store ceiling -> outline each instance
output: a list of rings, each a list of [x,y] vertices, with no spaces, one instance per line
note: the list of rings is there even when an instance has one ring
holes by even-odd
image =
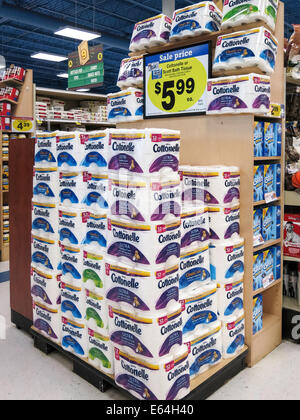
[[[76,50],[80,41],[69,39],[54,35],[54,31],[66,26],[79,26],[84,29],[102,33],[102,39],[90,41],[89,45],[96,45],[100,43],[104,44],[105,83],[102,88],[97,89],[98,92],[105,93],[117,90],[116,81],[121,60],[127,56],[129,44],[133,27],[136,22],[160,13],[162,9],[162,0],[148,0],[144,1],[130,0],[0,0],[0,54],[4,55],[8,64],[14,63],[34,70],[34,80],[38,86],[61,89],[67,88],[67,80],[58,78],[57,73],[67,72],[67,62],[58,63],[51,63],[30,58],[33,53],[44,52],[66,56],[71,52]],[[286,7],[286,37],[292,33],[291,23],[300,23],[300,0],[284,0]],[[176,0],[176,8],[180,8],[197,2],[189,0]]]

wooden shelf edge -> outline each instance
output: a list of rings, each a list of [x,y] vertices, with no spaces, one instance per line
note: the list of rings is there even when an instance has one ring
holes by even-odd
[[[263,161],[267,161],[280,160],[281,162],[281,157],[277,156],[275,157],[254,157],[254,161],[257,162]]]
[[[271,202],[268,202],[268,203],[264,200],[257,202],[252,203],[254,204],[254,208],[255,207],[262,205],[272,205],[272,204],[282,200],[281,198],[275,198],[277,199]]]
[[[282,280],[280,279],[278,280],[277,280],[270,284],[268,287],[259,289],[255,291],[253,291],[253,297],[257,296],[255,295],[261,294],[280,284],[281,284]]]
[[[282,240],[281,241],[281,237],[280,239],[268,241],[266,242],[262,245],[255,247],[253,247],[253,252],[255,253],[259,251],[263,250],[272,246],[280,244]]]
[[[0,98],[0,102],[8,102],[14,105],[17,105],[18,103],[19,102],[10,99]],[[10,118],[13,116],[7,116]]]
[[[10,84],[21,86],[23,86],[24,82],[25,81],[21,81],[15,78],[9,78],[11,79],[1,80],[0,83],[0,87],[9,85]]]

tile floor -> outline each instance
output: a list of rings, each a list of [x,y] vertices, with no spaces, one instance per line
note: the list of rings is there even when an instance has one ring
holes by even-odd
[[[72,373],[72,364],[57,352],[47,356],[35,349],[31,337],[25,333],[16,329],[9,321],[10,314],[9,305],[9,282],[0,284],[0,313],[7,318],[7,339],[0,342],[0,357],[1,363],[0,386],[0,400],[14,400],[22,399],[35,400],[41,399],[50,400],[74,400],[78,399],[85,400],[124,400],[124,396],[114,389],[110,389],[107,393],[103,394],[76,375]],[[280,347],[253,368],[244,370],[208,399],[212,400],[287,400],[300,399],[300,346],[284,341]]]

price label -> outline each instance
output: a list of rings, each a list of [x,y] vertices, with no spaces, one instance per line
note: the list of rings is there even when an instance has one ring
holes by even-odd
[[[161,54],[153,54],[144,57],[145,73],[145,118],[164,116],[176,116],[184,114],[198,114],[205,113],[207,104],[206,101],[207,81],[210,76],[210,62],[211,48],[210,43],[204,43],[202,44],[178,50],[174,50]]]
[[[34,132],[34,123],[33,119],[17,118],[13,118],[12,121],[12,131],[15,133],[30,133]]]

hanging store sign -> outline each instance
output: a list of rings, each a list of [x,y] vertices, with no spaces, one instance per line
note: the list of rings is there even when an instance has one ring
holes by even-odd
[[[74,52],[68,56],[68,88],[71,90],[76,90],[80,88],[89,88],[102,86],[104,82],[104,71],[103,50],[103,46],[101,45],[89,48],[87,43],[83,43],[79,45],[78,51]]]
[[[206,113],[207,107],[207,81],[211,76],[211,43],[208,42],[180,49],[168,51],[164,53],[146,55],[144,58],[144,75],[145,97],[144,118],[150,118],[167,117],[187,115],[202,114]]]

